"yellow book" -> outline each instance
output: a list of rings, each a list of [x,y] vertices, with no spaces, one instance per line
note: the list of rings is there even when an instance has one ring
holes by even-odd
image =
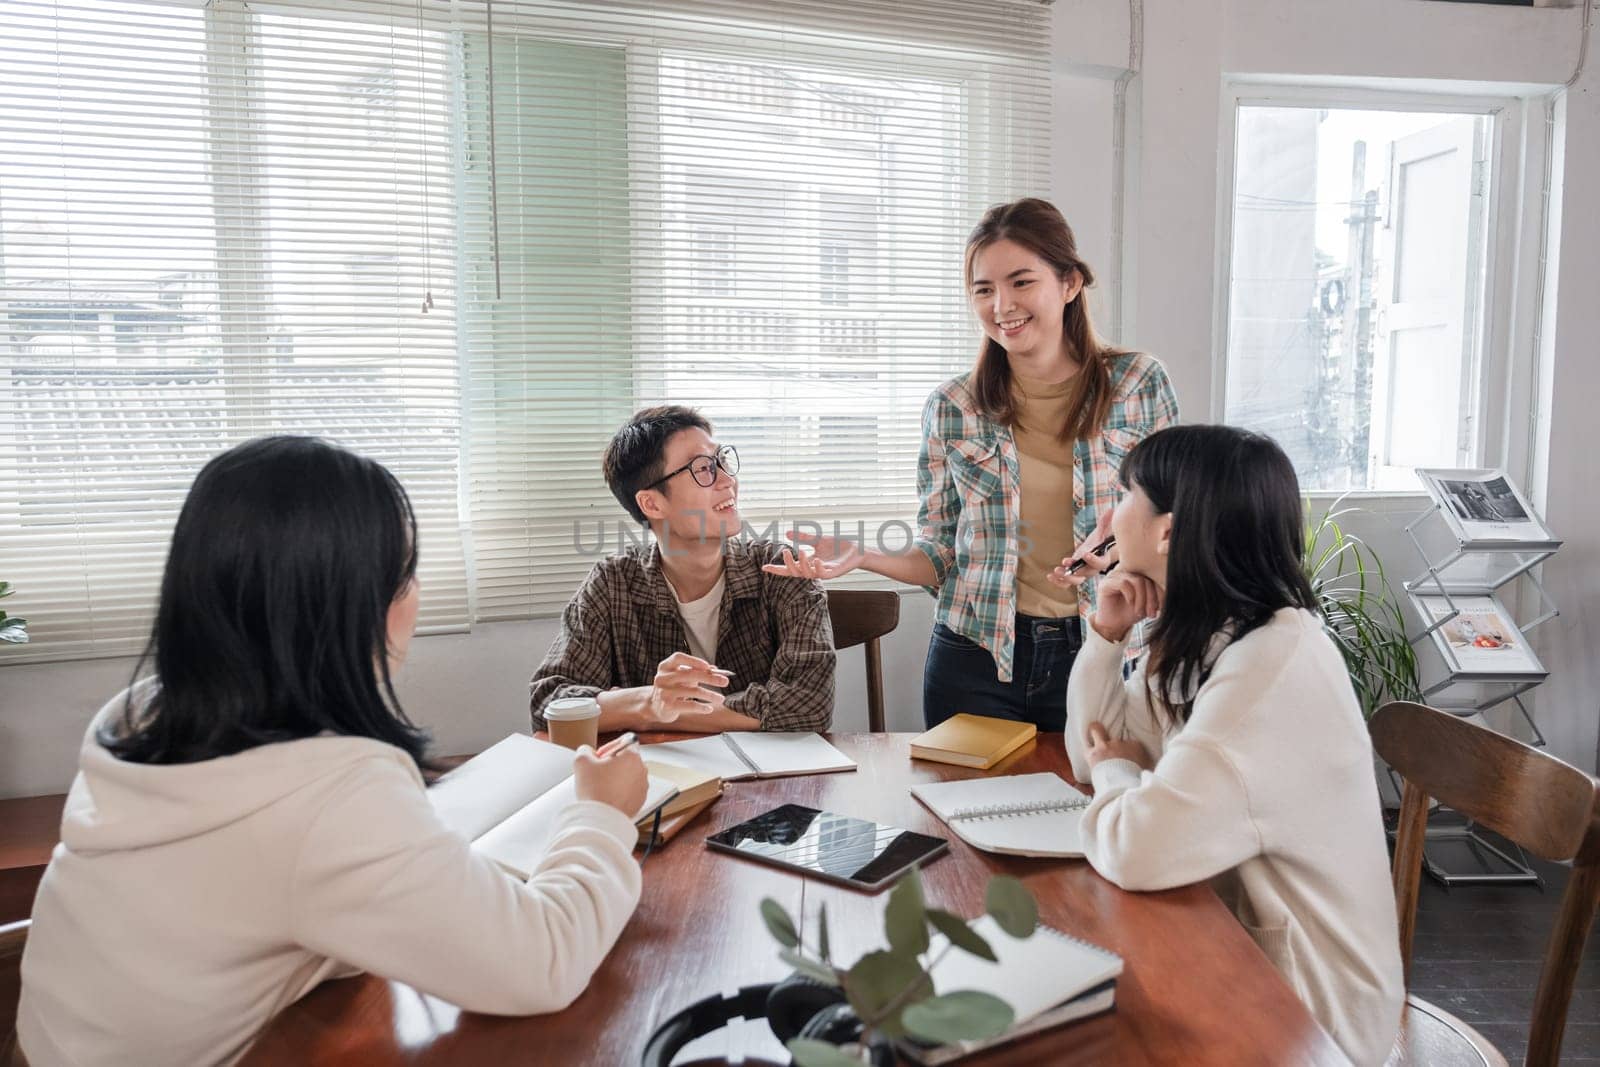
[[[722,779],[717,776],[689,768],[647,760],[645,764],[650,776],[677,785],[678,792],[662,809],[661,815],[663,820],[719,795],[722,789]],[[642,828],[647,829],[654,813],[639,821]]]
[[[1034,724],[960,713],[911,740],[911,757],[986,770],[1036,736],[1037,728]]]

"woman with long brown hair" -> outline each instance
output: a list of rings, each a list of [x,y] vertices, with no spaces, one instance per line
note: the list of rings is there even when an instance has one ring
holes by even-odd
[[[767,569],[800,577],[829,579],[859,567],[927,589],[939,599],[924,675],[924,719],[930,727],[960,711],[1033,723],[1043,730],[1063,730],[1067,679],[1082,638],[1082,620],[1093,607],[1093,583],[1078,589],[1066,580],[1065,565],[1105,540],[1120,462],[1140,439],[1178,420],[1178,404],[1162,364],[1151,356],[1110,347],[1095,332],[1084,292],[1095,281],[1062,214],[1046,200],[1027,198],[990,208],[967,240],[964,275],[969,301],[985,335],[976,366],[936,388],[925,405],[918,474],[919,532],[910,551],[898,554],[872,551],[842,538],[799,536],[811,550]]]

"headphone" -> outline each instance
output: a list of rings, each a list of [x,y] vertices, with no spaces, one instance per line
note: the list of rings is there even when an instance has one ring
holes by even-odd
[[[665,1020],[651,1035],[642,1057],[642,1067],[668,1067],[678,1052],[691,1041],[722,1028],[735,1019],[766,1019],[775,1037],[783,1043],[800,1036],[838,1044],[859,1038],[861,1025],[841,989],[797,973],[779,982],[745,986],[731,996],[713,995],[691,1004]],[[871,1050],[873,1067],[894,1067],[894,1050],[887,1038],[875,1037]]]

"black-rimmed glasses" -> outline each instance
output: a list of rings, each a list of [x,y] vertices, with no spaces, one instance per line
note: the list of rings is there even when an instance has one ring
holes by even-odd
[[[648,485],[645,489],[653,489],[675,476],[686,471],[690,472],[696,484],[708,488],[714,486],[719,468],[731,477],[737,474],[739,467],[739,461],[736,449],[731,445],[723,445],[713,454],[696,456],[688,463],[672,471]]]

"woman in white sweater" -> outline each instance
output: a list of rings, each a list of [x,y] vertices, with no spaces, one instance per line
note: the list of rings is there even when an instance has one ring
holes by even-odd
[[[475,853],[433,815],[421,776],[426,739],[397,706],[389,673],[405,657],[417,613],[415,520],[403,488],[382,465],[313,439],[280,437],[248,442],[214,459],[199,473],[175,527],[152,642],[155,674],[106,705],[87,732],[63,819],[62,838],[40,885],[23,964],[18,1038],[31,1065],[212,1064],[235,1061],[274,1014],[326,979],[369,970],[476,1011],[516,1015],[560,1010],[577,998],[634,909],[641,889],[630,813],[643,802],[647,779],[636,751],[605,758],[580,753],[575,772],[578,799],[562,813],[553,841],[525,883]]]
[[[1395,909],[1369,738],[1340,654],[1323,628],[1303,569],[1302,506],[1292,465],[1271,439],[1224,426],[1186,426],[1163,430],[1136,446],[1122,465],[1125,494],[1108,520],[1120,566],[1099,580],[1098,605],[1068,686],[1067,746],[1075,775],[1095,788],[1081,827],[1086,857],[1099,873],[1127,890],[1158,890],[1209,879],[1271,961],[1347,1055],[1358,1065],[1383,1064],[1398,1029],[1404,994]],[[1125,681],[1122,655],[1132,626],[1149,617],[1149,656]],[[1108,570],[1108,562],[1089,557],[1089,570]]]

